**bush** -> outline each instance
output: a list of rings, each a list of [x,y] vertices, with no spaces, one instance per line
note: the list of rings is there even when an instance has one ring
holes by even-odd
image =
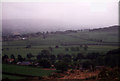
[[[55,64],[55,68],[58,70],[63,71],[61,72],[67,71],[69,67],[68,65],[69,64],[63,61],[59,61]]]
[[[38,61],[40,67],[41,66],[44,68],[50,68],[51,66],[50,62],[48,62],[50,61],[46,59],[42,59]]]
[[[118,68],[116,68],[111,70],[107,69],[103,69],[98,75],[98,79],[101,81],[104,81],[102,80],[107,81],[120,81],[120,69]]]

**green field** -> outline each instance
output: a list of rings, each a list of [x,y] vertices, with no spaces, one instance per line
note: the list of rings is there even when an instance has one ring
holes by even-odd
[[[33,37],[28,40],[23,40],[11,41],[3,42],[3,48],[9,48],[9,50],[4,49],[2,53],[3,55],[5,54],[9,56],[12,54],[14,54],[16,57],[19,53],[20,54],[25,58],[27,53],[31,53],[36,56],[37,54],[41,52],[42,49],[48,49],[48,47],[52,47],[53,49],[54,50],[50,53],[57,55],[58,54],[70,54],[83,53],[85,54],[91,52],[101,52],[99,53],[103,54],[112,49],[115,49],[119,47],[117,46],[119,41],[118,39],[120,38],[118,38],[119,34],[118,31],[110,31],[104,32],[106,31],[96,32],[97,31],[92,32],[84,31],[85,32],[81,31],[83,32],[72,33],[64,34],[51,34],[47,35],[47,36],[44,40],[42,36],[37,37]],[[66,47],[70,49],[72,47],[79,47],[80,50],[78,51],[65,51],[65,49]],[[83,44],[88,44],[88,50],[86,51],[85,52],[83,48],[80,48],[80,44],[85,45]],[[27,46],[29,43],[32,47],[28,49],[25,48],[26,44]],[[93,40],[101,40],[104,42],[95,41]],[[55,48],[56,45],[60,46],[58,47],[60,48]],[[94,39],[92,40],[89,39]],[[95,44],[100,44],[98,45]],[[65,45],[62,45],[63,44]],[[17,48],[19,49],[16,49]]]
[[[4,79],[8,78],[9,79],[25,79],[26,77],[14,76],[12,75],[2,74],[2,78]]]
[[[55,72],[55,70],[43,70],[42,68],[36,67],[25,66],[15,65],[7,64],[3,64],[2,67],[3,67],[2,71],[8,73],[17,74],[31,76],[48,76],[53,72]],[[18,77],[11,75],[3,74],[3,76],[1,77],[6,78],[7,77],[11,79],[11,78],[14,79],[23,79],[26,77],[16,76]]]
[[[108,42],[113,43],[118,43],[119,41],[119,36],[118,38],[119,34],[119,33],[118,31],[108,32],[103,31],[105,32],[88,32],[84,31],[84,32],[71,33],[65,34],[51,34],[47,35],[45,39],[44,40],[42,36],[30,38],[29,40],[23,40],[15,41],[3,42],[3,46],[24,46],[28,44],[31,44],[33,46],[38,46],[43,45],[41,46],[48,45],[61,45],[62,43],[67,44],[99,44],[97,43],[101,44],[105,44],[103,42],[110,43]],[[102,43],[94,41],[89,40],[89,39],[100,40],[104,41],[102,42]]]
[[[85,55],[91,52],[99,52],[101,54],[105,54],[110,50],[119,48],[118,47],[119,40],[118,36],[119,36],[118,32],[115,31],[111,32],[109,31],[105,32],[93,32],[84,31],[75,33],[61,34],[49,34],[44,40],[42,36],[37,37],[33,37],[27,40],[23,40],[9,41],[3,42],[3,48],[2,55],[8,55],[10,58],[11,54],[14,54],[15,58],[17,58],[17,55],[20,54],[21,56],[26,58],[26,55],[29,53],[31,53],[35,56],[36,56],[40,53],[42,49],[46,49],[50,51],[50,53],[55,55],[60,54],[67,54],[76,55],[77,53],[81,53]],[[54,72],[53,70],[44,70],[40,68],[36,67],[22,66],[17,65],[3,64],[3,72],[25,75],[38,76],[47,76]],[[3,78],[18,79],[23,79],[27,77],[16,76],[18,77],[11,75],[3,74]],[[80,49],[77,51],[72,51],[70,50],[72,47],[76,48],[76,47]],[[84,46],[85,44],[88,45],[88,49],[86,50],[82,47],[79,46],[82,45]],[[31,45],[31,48],[25,49],[26,45]],[[47,48],[52,47],[53,49],[53,51],[51,51]],[[58,47],[60,48],[55,48],[56,45],[60,46]],[[69,50],[69,51],[66,51],[65,48],[68,48]],[[102,42],[96,41],[97,40],[102,40]],[[32,57],[34,58],[32,59],[36,59],[36,57]],[[5,49],[8,48],[10,49]],[[100,45],[97,45],[98,44]]]
[[[61,46],[58,48],[52,47],[54,48],[52,52],[51,53],[55,55],[60,54],[71,54],[84,53],[85,54],[91,52],[99,52],[103,54],[110,50],[118,48],[118,46],[104,46],[90,45],[89,47],[88,45],[88,50],[86,51],[82,48],[81,48],[78,46]],[[48,46],[44,47],[44,48],[41,46],[34,47],[27,49],[26,49],[23,47],[17,47],[18,48],[20,49],[16,49],[16,47],[16,46],[12,46],[12,49],[11,46],[9,50],[4,49],[6,50],[3,51],[3,56],[5,54],[9,56],[10,58],[11,54],[14,54],[17,59],[17,55],[19,54],[23,56],[23,57],[27,57],[25,56],[29,53],[31,53],[35,56],[38,55],[41,51],[43,49],[48,49]],[[79,47],[79,51],[74,51],[68,50],[70,51],[65,51],[65,49],[66,47],[70,49],[72,47]]]

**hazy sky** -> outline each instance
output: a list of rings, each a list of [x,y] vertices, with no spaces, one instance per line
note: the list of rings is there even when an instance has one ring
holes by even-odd
[[[113,25],[117,25],[118,23],[118,0],[80,0],[74,1],[68,0],[70,1],[64,1],[60,2],[55,1],[49,2],[45,1],[47,2],[3,2],[2,5],[2,19],[4,20],[23,19],[47,21],[48,22],[43,24],[51,23],[51,22],[55,24],[55,23],[61,25],[59,24],[67,26],[71,28],[73,26],[77,26],[79,28],[81,26],[85,26],[89,28],[90,27],[101,27]]]

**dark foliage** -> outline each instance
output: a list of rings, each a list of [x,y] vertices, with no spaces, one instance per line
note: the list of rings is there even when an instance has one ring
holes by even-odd
[[[41,66],[44,68],[50,68],[51,66],[50,61],[46,59],[42,59],[38,61],[40,67]]]
[[[62,71],[62,72],[67,71],[69,67],[67,62],[63,61],[58,61],[55,65],[56,69]]]
[[[24,62],[24,58],[20,55],[18,55],[18,61],[22,62],[23,60]]]
[[[118,68],[117,68],[110,70],[105,68],[99,73],[98,78],[100,81],[120,81],[120,69]]]
[[[28,53],[27,56],[28,59],[32,59],[30,58],[35,57],[30,53]]]

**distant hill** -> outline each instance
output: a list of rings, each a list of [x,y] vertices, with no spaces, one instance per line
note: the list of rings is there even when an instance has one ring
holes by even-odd
[[[119,31],[120,26],[116,26],[118,25],[114,26],[106,27],[102,28],[92,29],[89,31],[97,31],[95,32],[100,31]]]

